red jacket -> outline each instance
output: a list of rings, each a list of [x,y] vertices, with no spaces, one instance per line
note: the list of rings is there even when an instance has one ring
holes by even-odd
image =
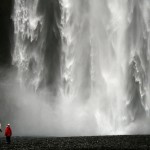
[[[5,130],[5,136],[11,136],[12,135],[12,131],[10,127],[11,126],[7,126]]]

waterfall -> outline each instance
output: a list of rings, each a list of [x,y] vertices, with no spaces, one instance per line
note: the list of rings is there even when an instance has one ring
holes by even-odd
[[[17,66],[18,70],[18,78],[20,81],[21,85],[27,84],[32,86],[36,90],[38,87],[40,83],[43,70],[43,54],[44,52],[43,48],[45,43],[44,44],[43,34],[42,36],[41,32],[43,29],[43,23],[42,16],[39,16],[37,13],[38,1],[36,0],[29,1],[23,0],[17,1],[19,0],[15,0],[14,5],[14,13],[13,17],[14,23],[14,34],[15,32],[14,38],[15,42],[13,56],[13,64]]]
[[[146,1],[132,1],[130,5],[129,10],[128,20],[129,22],[127,34],[128,39],[127,43],[128,45],[129,57],[130,57],[129,62],[128,77],[127,79],[128,83],[127,88],[128,86],[127,95],[128,93],[128,98],[127,103],[128,111],[133,121],[137,115],[138,114],[142,112],[140,111],[145,111],[148,116],[149,116],[149,91],[148,93],[149,85],[149,76],[148,78],[149,70],[149,26],[148,19],[149,21],[149,16],[148,12],[150,11],[149,5],[150,7],[150,3]],[[132,111],[132,116],[131,114]]]
[[[73,66],[75,61],[74,58],[74,47],[73,43],[74,39],[73,28],[71,24],[71,12],[72,6],[71,1],[69,4],[69,1],[65,0],[67,1],[61,1],[62,13],[61,23],[62,41],[62,56],[61,60],[62,62],[61,73],[63,85],[64,93],[67,97],[67,95],[72,94],[69,96],[73,95],[73,88],[72,90],[73,84]]]
[[[53,97],[48,95],[45,101],[48,101],[48,107],[54,101],[55,107],[50,106],[50,109],[54,109],[54,114],[58,117],[65,128],[75,128],[78,134],[86,124],[90,125],[85,129],[86,134],[126,134],[133,131],[131,129],[127,129],[132,123],[141,124],[136,122],[143,119],[149,120],[150,96],[149,74],[150,72],[150,51],[149,53],[150,41],[150,3],[146,0],[141,1],[137,0],[60,0],[57,1],[53,0],[14,0],[14,7],[13,17],[14,25],[14,37],[13,65],[17,67],[19,83],[26,88],[32,87],[33,91],[37,91],[36,96],[44,89],[48,93],[54,92]],[[71,122],[73,117],[76,123]],[[56,121],[51,120],[52,124]],[[64,122],[68,122],[67,126]],[[91,128],[90,132],[88,128]]]
[[[66,94],[72,96],[71,100],[75,95],[85,96],[86,94],[84,88],[88,83],[89,82],[87,78],[88,76],[86,72],[88,68],[88,57],[90,56],[86,56],[89,54],[88,39],[88,35],[87,31],[85,31],[87,27],[86,23],[88,23],[88,19],[86,16],[87,6],[86,2],[78,1],[62,0],[61,2],[60,0],[62,11],[61,23],[62,47],[62,61],[61,65],[62,71],[62,79],[65,91]],[[83,3],[85,6],[81,8],[79,5]],[[85,55],[84,57],[82,56]]]

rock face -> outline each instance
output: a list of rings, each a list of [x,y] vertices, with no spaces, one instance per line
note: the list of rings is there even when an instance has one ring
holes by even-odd
[[[45,138],[39,137],[13,137],[12,139],[12,143],[9,145],[5,144],[5,140],[4,138],[0,139],[1,142],[0,147],[1,150],[9,148],[9,149],[14,150],[12,149],[23,150],[21,149],[26,150],[34,149],[38,150],[57,149],[103,149],[101,150],[108,149],[149,149],[150,147],[149,140],[150,142],[150,136],[140,136],[136,135],[138,136],[109,136],[91,137],[93,136],[87,137],[71,137],[59,138],[49,137]]]
[[[12,35],[13,27],[13,23],[11,17],[13,5],[13,0],[1,0],[0,5],[0,66],[6,65],[10,65],[11,63],[11,44],[13,44]]]

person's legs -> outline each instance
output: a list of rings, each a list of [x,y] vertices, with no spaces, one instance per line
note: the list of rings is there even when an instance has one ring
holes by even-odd
[[[8,137],[6,135],[6,142],[8,145]]]
[[[9,144],[10,144],[10,137],[6,136],[6,143]]]
[[[11,142],[11,137],[9,137],[9,145]]]

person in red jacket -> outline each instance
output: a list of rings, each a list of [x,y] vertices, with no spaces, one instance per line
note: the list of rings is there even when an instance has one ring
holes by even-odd
[[[10,144],[11,140],[12,131],[10,125],[11,124],[7,124],[5,131],[6,141],[7,144]]]

